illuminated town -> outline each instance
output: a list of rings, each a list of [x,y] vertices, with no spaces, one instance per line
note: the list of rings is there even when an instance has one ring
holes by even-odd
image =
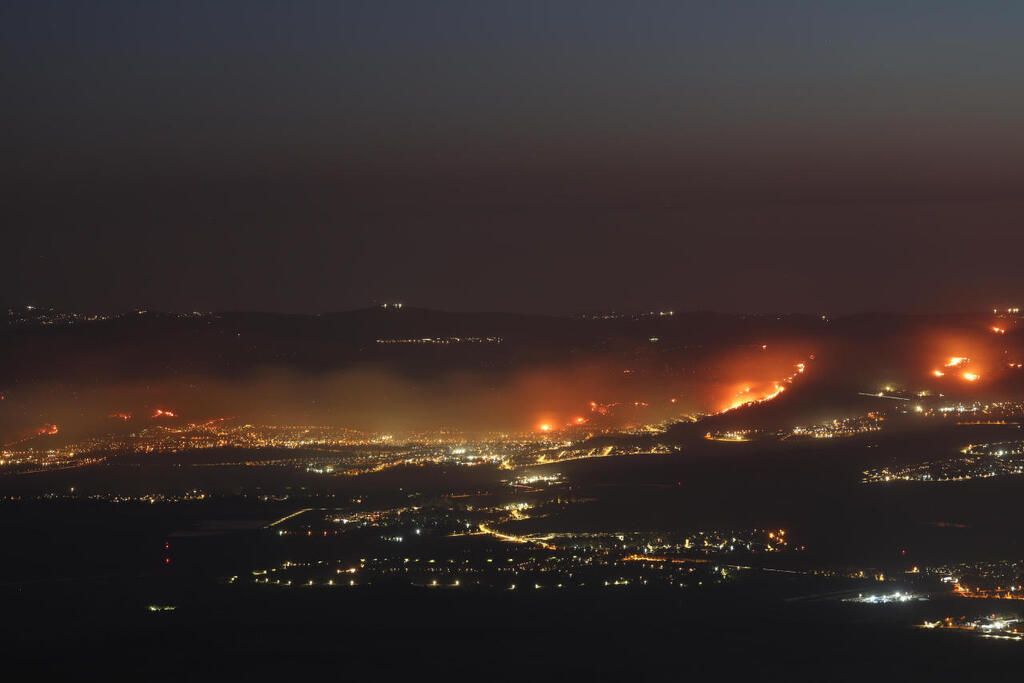
[[[980,479],[1024,474],[1024,441],[971,445],[965,447],[958,456],[901,467],[884,467],[864,472],[864,482],[875,483],[898,481],[937,482],[967,481],[973,479]]]
[[[329,427],[248,425],[226,417],[198,423],[189,423],[178,426],[154,425],[126,434],[110,434],[51,448],[11,445],[0,451],[0,466],[10,472],[22,473],[93,465],[131,454],[170,454],[204,450],[239,449],[249,451],[274,451],[278,458],[223,459],[201,463],[204,467],[241,465],[255,467],[293,466],[306,468],[310,472],[351,476],[402,466],[422,466],[428,464],[452,464],[461,466],[496,465],[508,469],[583,459],[631,455],[675,453],[678,449],[664,444],[592,447],[580,446],[542,428],[539,433],[495,434],[478,441],[469,441],[464,435],[444,433],[419,433],[399,438],[391,434],[369,434],[350,429]],[[172,414],[167,411],[159,410],[154,418]],[[42,434],[56,434],[51,424]],[[591,435],[584,431],[580,437],[583,442]],[[658,433],[654,427],[640,431]],[[293,455],[286,451],[303,451]]]
[[[247,0],[5,0],[0,7],[2,302],[0,321],[0,672],[12,683],[72,681],[455,683],[1017,681],[1024,667],[1024,295],[1024,2],[909,0],[898,2]]]
[[[1017,313],[971,314],[958,324],[977,336],[967,339],[928,325],[917,336],[939,340],[925,352],[901,353],[904,331],[897,325],[856,368],[844,364],[843,318],[785,320],[805,331],[801,341],[775,343],[760,316],[725,318],[736,330],[684,342],[690,324],[685,313],[605,315],[482,328],[476,319],[450,330],[437,321],[417,330],[433,314],[390,303],[353,313],[365,328],[357,341],[329,343],[316,363],[338,368],[259,378],[197,375],[121,387],[79,378],[76,388],[25,390],[31,379],[0,386],[0,406],[15,416],[0,448],[0,504],[14,521],[16,558],[7,569],[11,594],[63,606],[84,599],[61,592],[111,576],[96,598],[117,601],[119,616],[146,632],[180,620],[203,622],[221,608],[257,625],[264,614],[292,624],[291,611],[357,610],[361,621],[373,620],[380,604],[397,624],[414,612],[432,620],[459,605],[454,622],[486,623],[496,608],[521,629],[537,618],[563,618],[559,631],[574,628],[579,610],[605,610],[667,630],[683,616],[689,634],[727,632],[737,619],[754,619],[756,633],[778,627],[777,613],[809,626],[802,639],[820,638],[817,620],[933,650],[948,637],[1016,650],[1023,637],[1018,618],[1002,609],[1024,599],[1024,549],[1017,530],[1016,488],[1024,478],[1024,391]],[[271,359],[289,358],[285,340],[238,342],[265,334],[256,323],[225,314],[166,316],[147,311],[82,318],[50,312],[12,316],[13,339],[29,335],[22,354],[33,354],[38,334],[91,335],[111,324],[138,327],[133,336],[154,335],[155,364],[192,362],[161,340],[213,334],[196,347],[265,348]],[[577,341],[567,354],[543,339],[552,324],[583,325],[562,334]],[[74,374],[77,366],[25,365],[21,371]],[[334,321],[308,320],[329,336]],[[619,324],[630,337],[608,343]]]
[[[952,617],[947,617],[933,621],[922,622],[921,627],[927,629],[954,630],[968,633],[985,638],[1014,641],[1019,642],[1024,640],[1024,629],[1021,625],[1021,618],[1017,615],[999,615],[993,614],[982,618]]]

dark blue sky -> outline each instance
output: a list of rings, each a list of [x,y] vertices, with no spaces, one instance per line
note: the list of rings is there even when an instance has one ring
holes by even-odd
[[[10,247],[0,279],[8,303],[37,303],[89,310],[113,308],[335,310],[390,297],[439,308],[546,311],[663,306],[752,311],[977,308],[1019,300],[1024,210],[1024,4],[1017,2],[436,2],[9,2],[0,5],[0,153],[0,213]]]

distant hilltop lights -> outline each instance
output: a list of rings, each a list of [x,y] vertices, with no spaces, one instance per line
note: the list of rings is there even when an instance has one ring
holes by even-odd
[[[603,311],[583,313],[577,315],[578,318],[594,320],[642,319],[645,318],[657,318],[674,316],[674,310],[660,310],[658,311],[648,311],[636,313],[627,313],[611,311]]]
[[[479,344],[486,343],[495,344],[502,343],[502,338],[489,336],[485,337],[459,337],[451,336],[449,337],[402,338],[380,338],[375,340],[377,344],[437,344],[441,345],[465,343],[474,344]]]

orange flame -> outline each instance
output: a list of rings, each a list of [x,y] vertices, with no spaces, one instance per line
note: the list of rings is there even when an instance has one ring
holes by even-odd
[[[728,412],[744,406],[764,403],[773,400],[785,391],[787,386],[791,384],[797,377],[806,371],[806,365],[803,361],[794,365],[794,372],[781,380],[772,382],[769,387],[755,390],[750,384],[744,384],[740,390],[735,393],[731,403],[717,413],[720,414]]]
[[[59,427],[55,424],[46,424],[41,427],[35,429],[26,435],[13,441],[1,444],[0,446],[8,447],[23,443],[39,436],[48,435],[55,435],[59,433]]]

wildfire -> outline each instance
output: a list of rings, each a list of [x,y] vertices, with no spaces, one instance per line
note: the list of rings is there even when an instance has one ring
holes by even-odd
[[[49,423],[33,430],[25,436],[14,441],[2,444],[1,445],[5,447],[13,446],[30,440],[42,435],[55,435],[59,433],[58,425]]]
[[[778,383],[773,383],[772,388],[762,395],[755,398],[751,398],[752,387],[746,387],[741,391],[737,393],[737,398],[733,401],[731,405],[720,411],[721,414],[745,406],[763,403],[772,400],[785,391],[785,387]]]
[[[943,364],[943,368],[959,370],[959,377],[968,382],[975,382],[981,379],[981,375],[974,366],[971,358],[962,356],[955,356],[950,358]],[[931,374],[936,377],[942,377],[946,375],[946,372],[940,369],[934,369]]]
[[[719,414],[728,412],[744,406],[760,404],[773,400],[785,391],[788,385],[792,383],[797,377],[806,371],[806,365],[803,361],[794,365],[794,372],[781,380],[771,383],[769,388],[755,391],[751,385],[745,385],[735,394],[731,403],[719,412]]]
[[[616,402],[603,404],[595,401],[590,401],[590,408],[591,412],[602,415],[608,415],[612,408],[620,404]]]
[[[585,426],[591,422],[591,418],[579,414],[568,417],[559,416],[548,413],[537,416],[538,421],[534,427],[534,431],[544,433],[552,433]],[[617,403],[602,404],[592,400],[589,404],[591,412],[601,415],[607,415],[612,407],[621,404]],[[647,406],[647,402],[636,402],[634,406]]]
[[[113,419],[120,419],[126,421],[130,420],[132,417],[132,415],[127,413],[113,412],[115,413],[111,413],[106,417]]]
[[[158,418],[165,417],[172,418],[177,417],[176,413],[170,410],[156,409],[151,417]]]

